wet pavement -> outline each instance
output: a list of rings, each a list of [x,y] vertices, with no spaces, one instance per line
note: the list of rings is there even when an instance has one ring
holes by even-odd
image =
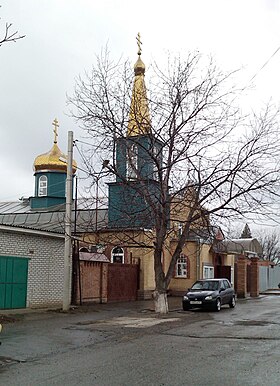
[[[80,307],[65,313],[56,310],[24,311],[6,311],[0,315],[3,321],[2,344],[0,348],[0,384],[17,386],[32,385],[76,385],[215,385],[280,385],[280,297],[271,295],[239,300],[234,310],[225,305],[219,313],[196,310],[185,312],[181,310],[181,298],[169,298],[170,313],[163,317],[155,314],[152,301],[111,304],[98,304],[87,307]]]

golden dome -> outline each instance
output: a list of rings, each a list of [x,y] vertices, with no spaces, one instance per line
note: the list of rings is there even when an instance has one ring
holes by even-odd
[[[67,156],[63,153],[62,153],[57,144],[57,132],[58,122],[55,118],[53,124],[55,127],[54,132],[55,134],[54,143],[50,151],[46,153],[40,155],[36,157],[33,165],[35,171],[56,171],[67,172]],[[72,171],[74,175],[77,169],[77,164],[74,159],[72,165]]]
[[[37,171],[44,171],[48,170],[57,171],[61,171],[66,172],[67,170],[67,156],[63,153],[61,151],[55,142],[52,148],[49,152],[43,154],[36,157],[34,163],[34,170]],[[72,168],[73,170],[73,175],[76,171],[77,167],[77,163],[73,160]]]

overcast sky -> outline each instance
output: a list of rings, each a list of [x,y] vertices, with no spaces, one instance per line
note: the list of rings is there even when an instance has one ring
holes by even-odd
[[[271,97],[278,106],[280,102],[279,72],[280,66],[280,50],[275,53],[280,45],[280,8],[278,0],[148,0],[137,1],[127,0],[0,0],[0,33],[4,31],[5,22],[13,23],[13,29],[27,36],[16,43],[5,44],[0,49],[0,130],[1,134],[0,149],[0,174],[1,182],[0,201],[15,200],[23,196],[27,197],[34,194],[33,162],[36,156],[50,150],[53,142],[52,121],[57,116],[60,125],[58,143],[62,151],[67,152],[67,132],[72,129],[75,138],[79,139],[80,133],[73,119],[67,116],[66,95],[72,93],[76,77],[91,67],[95,55],[108,43],[109,48],[115,58],[122,56],[134,62],[137,58],[137,47],[135,37],[139,31],[142,37],[142,58],[147,66],[152,60],[159,60],[167,51],[180,52],[197,49],[203,53],[214,55],[218,64],[225,70],[244,67],[243,80],[246,84],[257,73],[254,79],[255,87],[248,96],[251,106],[259,105]],[[74,153],[74,158],[78,159],[78,155]]]

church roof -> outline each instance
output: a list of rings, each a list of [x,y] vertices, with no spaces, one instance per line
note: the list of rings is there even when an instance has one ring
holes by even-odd
[[[34,163],[34,171],[56,171],[67,172],[67,157],[59,148],[57,144],[57,128],[59,127],[57,119],[55,119],[52,124],[54,125],[54,143],[50,151],[47,152],[36,157]],[[76,171],[77,167],[77,163],[73,159],[72,171],[73,169],[73,175]]]
[[[64,233],[65,209],[65,204],[59,205],[43,210],[42,209],[35,211],[31,209],[28,200],[24,200],[16,202],[4,202],[0,203],[0,224],[9,226],[40,230],[60,233]],[[101,229],[107,226],[108,221],[107,218],[108,216],[107,209],[98,209],[97,216],[97,225],[96,222],[96,213],[95,209],[87,207],[86,210],[83,203],[83,207],[78,207],[76,214],[74,210],[72,210],[72,226],[74,230],[75,215],[76,217],[76,233],[93,232],[96,228]]]
[[[137,37],[138,47],[138,59],[134,66],[134,70],[135,76],[132,94],[128,126],[127,135],[129,137],[148,134],[150,132],[151,122],[146,89],[144,77],[145,75],[145,66],[141,58],[141,48],[140,33]]]

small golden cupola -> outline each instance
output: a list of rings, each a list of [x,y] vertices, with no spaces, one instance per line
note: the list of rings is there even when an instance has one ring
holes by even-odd
[[[54,143],[50,151],[46,153],[40,155],[35,158],[34,165],[34,171],[36,172],[49,171],[53,171],[66,173],[67,169],[67,157],[59,148],[57,144],[58,131],[57,130],[59,126],[57,118],[55,118],[52,124],[54,127],[53,131],[54,133]],[[73,159],[72,169],[74,175],[77,169],[77,163]]]
[[[127,135],[129,137],[142,135],[146,135],[150,133],[151,123],[146,89],[144,77],[145,75],[145,66],[141,58],[142,51],[141,46],[140,34],[139,32],[136,39],[138,46],[138,59],[135,64],[134,69],[135,76],[132,94],[130,109],[128,126]]]
[[[35,191],[33,197],[30,197],[31,210],[41,210],[50,208],[58,205],[65,204],[66,190],[67,166],[67,156],[63,153],[62,153],[57,144],[57,140],[58,134],[57,130],[59,126],[56,118],[51,125],[55,126],[53,130],[54,134],[54,143],[50,151],[41,155],[37,156],[34,162]],[[74,175],[77,169],[77,165],[75,161],[72,162],[72,174]]]

